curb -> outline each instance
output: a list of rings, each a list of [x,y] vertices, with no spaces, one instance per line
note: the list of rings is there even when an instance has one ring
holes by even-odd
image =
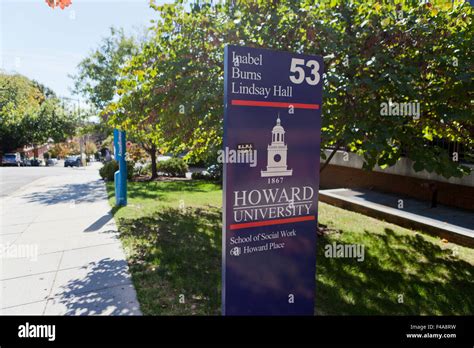
[[[474,248],[474,238],[466,234],[461,231],[455,230],[448,224],[443,228],[443,224],[436,221],[435,224],[430,224],[419,219],[416,219],[415,213],[413,219],[394,212],[393,208],[381,207],[375,204],[363,204],[353,199],[346,197],[343,198],[325,190],[319,192],[320,201],[341,208],[359,213],[395,224],[413,230],[419,230],[438,237],[446,239],[450,242],[469,247]],[[426,220],[428,218],[422,218]]]

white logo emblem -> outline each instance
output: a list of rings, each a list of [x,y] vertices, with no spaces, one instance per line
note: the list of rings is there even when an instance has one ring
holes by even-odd
[[[272,140],[271,144],[267,148],[267,170],[261,170],[261,177],[286,176],[292,176],[292,169],[287,169],[287,146],[284,142],[285,131],[281,124],[279,114],[277,119],[276,124],[273,128],[272,133]]]

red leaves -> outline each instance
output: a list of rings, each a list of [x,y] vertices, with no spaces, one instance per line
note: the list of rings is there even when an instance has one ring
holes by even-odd
[[[57,5],[58,6],[63,10],[66,7],[70,6],[72,4],[72,0],[45,0],[48,6],[54,9]]]
[[[61,9],[65,9],[64,8],[69,6],[70,4],[71,6],[72,0],[62,0],[61,2],[60,0],[60,5],[59,5]]]

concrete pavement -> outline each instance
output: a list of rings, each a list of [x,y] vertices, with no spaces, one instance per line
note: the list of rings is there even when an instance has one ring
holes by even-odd
[[[474,247],[474,215],[472,212],[440,205],[435,208],[430,208],[429,203],[406,197],[400,197],[393,194],[385,193],[362,189],[348,189],[343,188],[337,189],[319,190],[319,200],[346,209],[354,211],[383,220],[394,223],[407,228],[424,231],[448,240],[452,242],[471,247]],[[399,207],[400,199],[404,205]]]
[[[117,228],[111,214],[104,183],[99,177],[97,164],[86,168],[49,168],[57,171],[34,181],[0,200],[0,314],[7,315],[137,315],[141,314],[123,250],[118,237]],[[8,168],[19,171],[31,168]]]

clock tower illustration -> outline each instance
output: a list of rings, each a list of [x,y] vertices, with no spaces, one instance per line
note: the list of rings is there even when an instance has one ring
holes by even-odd
[[[272,133],[272,140],[271,144],[267,148],[267,170],[261,170],[261,177],[286,176],[292,176],[293,170],[287,168],[287,146],[284,142],[285,130],[281,125],[281,121],[279,115],[277,119],[276,124],[273,128]]]

